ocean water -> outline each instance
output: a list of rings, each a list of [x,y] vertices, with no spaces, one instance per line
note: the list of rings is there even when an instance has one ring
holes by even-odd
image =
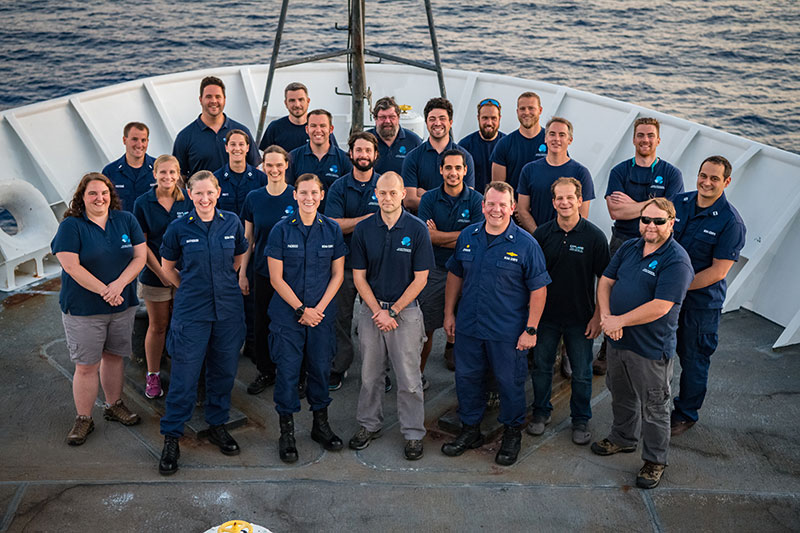
[[[551,82],[639,104],[800,154],[800,6],[796,0],[655,0],[649,1],[619,0],[522,2],[509,0],[451,2],[432,0],[442,59],[444,67],[499,73]],[[199,68],[268,62],[281,1],[165,1],[115,2],[92,0],[4,0],[0,5],[0,69],[6,89],[0,96],[0,108],[13,107],[137,78]],[[367,0],[367,47],[416,59],[432,60],[422,0]],[[280,59],[345,47],[346,34],[333,26],[347,24],[347,2],[291,1]]]

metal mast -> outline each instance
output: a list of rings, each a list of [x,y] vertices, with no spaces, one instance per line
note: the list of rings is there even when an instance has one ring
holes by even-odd
[[[408,59],[390,54],[367,49],[365,45],[365,0],[348,0],[348,8],[348,45],[345,49],[284,61],[278,61],[279,51],[290,0],[282,0],[282,4],[277,27],[257,129],[256,140],[260,141],[264,131],[270,94],[272,90],[275,69],[329,59],[341,56],[347,56],[349,93],[338,93],[351,96],[351,116],[352,122],[351,133],[362,130],[364,121],[364,100],[369,101],[371,94],[366,85],[365,56],[377,57],[378,61],[385,60],[401,63],[436,72],[441,96],[446,98],[446,92],[432,12],[431,0],[424,0],[434,59],[434,64]]]

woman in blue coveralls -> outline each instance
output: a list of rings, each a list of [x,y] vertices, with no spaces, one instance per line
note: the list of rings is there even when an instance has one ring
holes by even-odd
[[[145,239],[133,214],[121,210],[120,201],[110,180],[100,173],[89,173],[82,177],[51,245],[51,249],[62,266],[60,305],[70,359],[75,363],[73,394],[77,414],[73,427],[65,440],[71,445],[82,445],[94,427],[91,415],[98,391],[98,371],[105,398],[104,419],[128,425],[139,423],[140,417],[129,410],[122,401],[124,357],[129,357],[132,351],[131,335],[138,302],[134,280],[145,264],[146,252]]]
[[[187,215],[172,222],[164,235],[161,247],[162,267],[168,281],[177,288],[167,344],[172,359],[171,380],[166,400],[166,410],[160,424],[165,440],[158,471],[163,475],[172,474],[178,470],[179,440],[194,408],[199,376],[205,359],[206,392],[204,416],[209,426],[208,437],[226,456],[240,453],[239,446],[223,425],[228,421],[231,394],[238,364],[239,351],[245,336],[244,313],[237,272],[248,245],[241,222],[234,213],[215,209],[221,188],[211,171],[199,171],[188,180],[188,190],[194,209]],[[179,259],[183,263],[180,273],[175,269]]]
[[[163,393],[159,374],[175,289],[163,272],[161,264],[160,248],[163,236],[169,224],[174,220],[186,215],[192,208],[191,201],[180,188],[180,167],[178,161],[174,156],[165,154],[158,157],[154,162],[153,171],[156,181],[156,186],[135,200],[133,212],[141,227],[147,243],[147,255],[146,268],[140,273],[141,293],[146,305],[148,316],[148,327],[145,337],[145,353],[147,365],[145,396],[150,399],[162,397]]]
[[[335,296],[344,278],[344,260],[347,250],[340,227],[337,223],[317,212],[324,195],[322,182],[314,174],[303,174],[296,179],[294,196],[298,205],[297,216],[288,217],[277,223],[270,233],[267,246],[268,265],[271,283],[277,294],[271,301],[269,307],[270,324],[269,351],[277,367],[274,400],[280,423],[279,456],[285,463],[297,462],[298,455],[295,443],[293,413],[300,411],[300,401],[297,388],[301,365],[305,356],[308,374],[307,398],[313,413],[312,439],[328,450],[337,451],[343,447],[342,441],[332,430],[328,422],[327,408],[331,401],[328,386],[330,367],[336,349],[335,330]]]
[[[246,197],[241,215],[245,228],[245,235],[250,245],[242,260],[242,266],[239,272],[239,284],[244,295],[254,292],[254,361],[258,370],[257,376],[247,389],[248,394],[259,394],[275,382],[275,364],[270,357],[268,345],[269,317],[267,310],[274,292],[269,279],[269,272],[265,253],[270,230],[282,219],[296,214],[297,203],[294,197],[295,188],[286,183],[285,175],[289,162],[288,152],[278,145],[271,145],[263,152],[263,168],[268,178],[267,186],[251,191]],[[251,289],[247,268],[253,258],[253,286]]]

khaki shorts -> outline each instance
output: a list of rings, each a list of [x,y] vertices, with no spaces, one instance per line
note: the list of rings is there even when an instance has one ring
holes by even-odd
[[[124,357],[130,357],[132,350],[132,334],[137,306],[133,306],[121,312],[108,314],[85,316],[79,316],[62,313],[62,320],[71,361],[76,364],[93,365],[100,362],[104,352]]]
[[[142,300],[153,302],[166,302],[170,301],[174,298],[175,288],[173,287],[159,287],[147,285],[139,282],[139,296]]]

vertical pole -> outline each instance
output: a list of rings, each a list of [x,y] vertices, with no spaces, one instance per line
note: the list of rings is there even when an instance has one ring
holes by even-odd
[[[268,104],[274,78],[275,66],[277,62],[284,25],[287,13],[289,0],[283,0],[274,42],[272,54],[269,66],[267,80],[260,114],[255,142],[260,143],[264,130],[267,113]]]
[[[425,7],[426,11],[434,58],[438,79],[439,86],[441,97],[447,98],[442,68],[440,58],[432,11],[431,4],[431,0],[425,0]]]
[[[351,40],[351,57],[352,61],[350,85],[352,97],[351,120],[351,133],[363,131],[364,117],[364,104],[366,89],[366,79],[364,57],[365,42],[364,29],[365,25],[364,0],[352,0],[351,18],[349,25]]]

